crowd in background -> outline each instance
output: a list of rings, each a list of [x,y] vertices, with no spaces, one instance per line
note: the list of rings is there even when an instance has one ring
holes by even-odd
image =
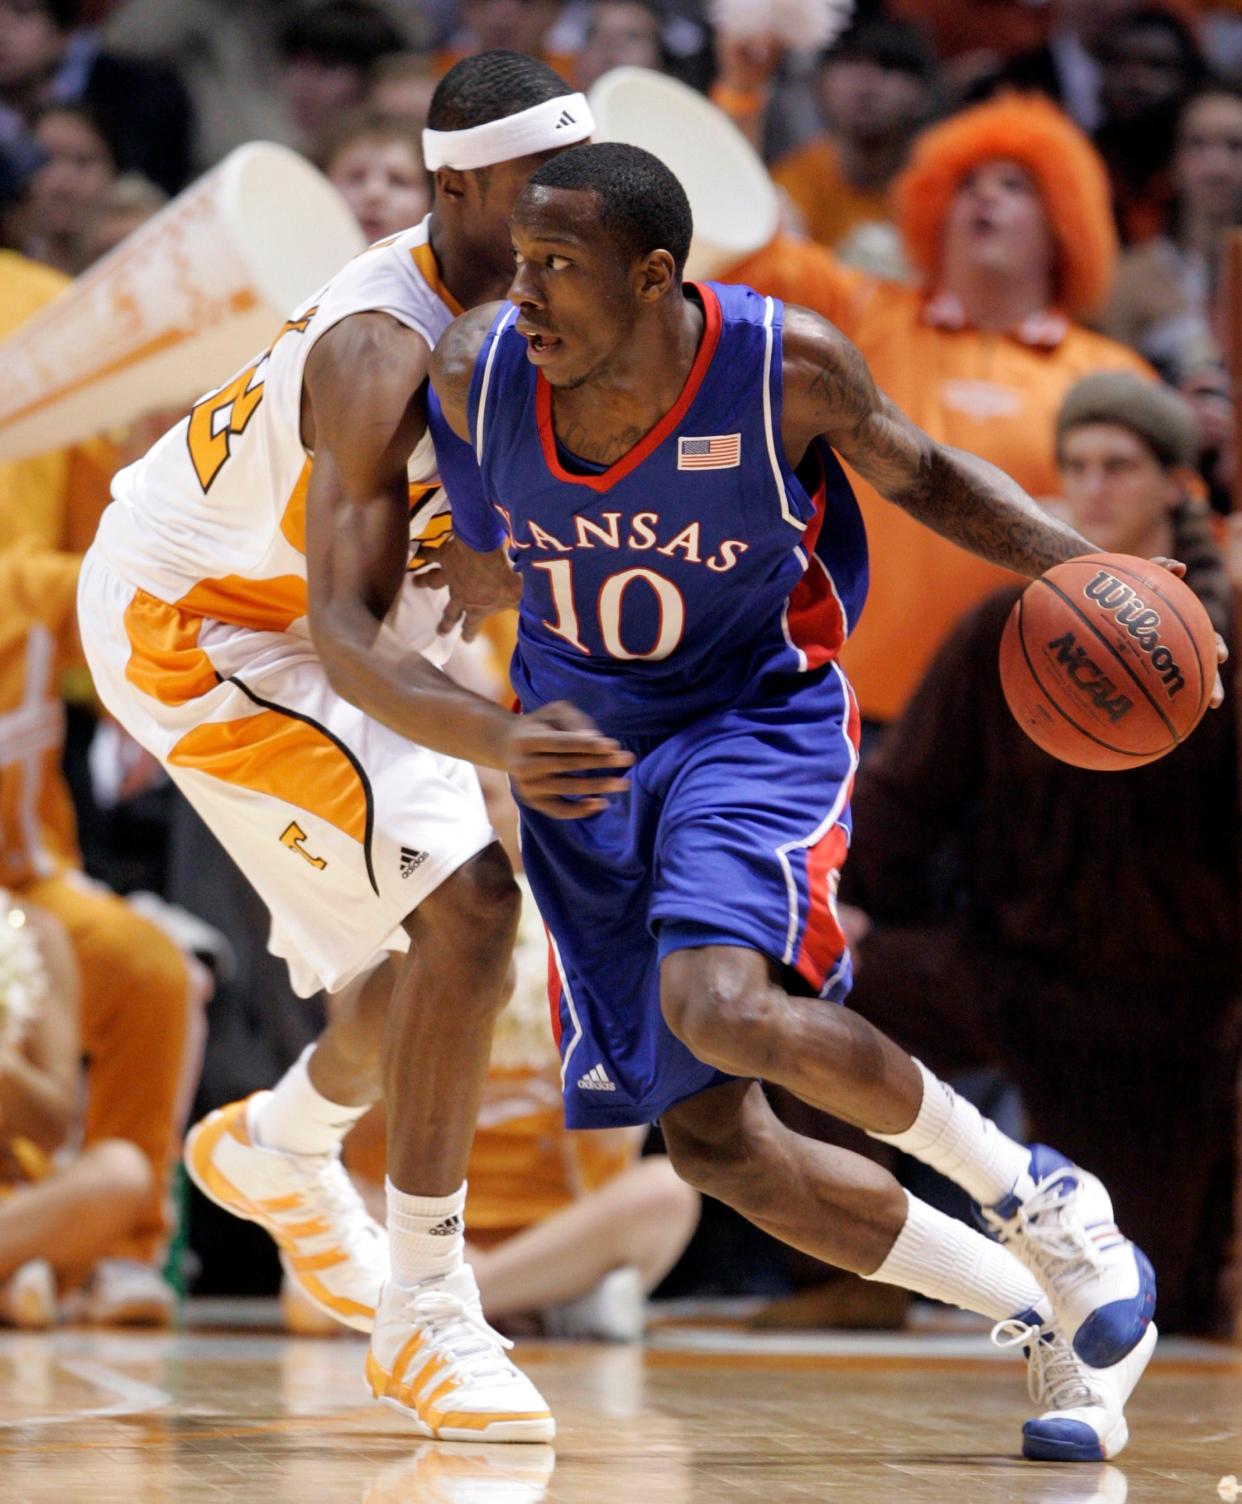
[[[1106,549],[1181,557],[1227,639],[1242,581],[1242,535],[1231,516],[1236,468],[1227,243],[1242,218],[1242,3],[1224,0],[860,0],[850,26],[822,50],[790,48],[763,25],[765,5],[671,0],[0,0],[0,338],[238,144],[268,138],[302,150],[338,186],[370,242],[416,222],[431,205],[419,137],[435,82],[458,56],[500,46],[543,56],[577,89],[624,63],[666,72],[705,92],[761,154],[780,193],[780,231],[722,277],[818,309],[856,340],[882,387],[933,436],[988,457]],[[841,915],[858,949],[858,1007],[1020,1130],[1051,1138],[1110,1182],[1120,1221],[1156,1258],[1166,1330],[1230,1332],[1239,1060],[1240,778],[1233,703],[1163,764],[1112,778],[1057,766],[1022,740],[999,698],[994,649],[1016,582],[921,529],[859,483],[873,557],[873,598],[845,657],[868,730]],[[5,1150],[0,1177],[45,1194],[46,1228],[104,1192],[115,1218],[52,1273],[76,1287],[87,1319],[168,1319],[168,1279],[208,1292],[273,1289],[276,1264],[262,1237],[180,1194],[170,1166],[194,1082],[204,1109],[273,1080],[320,1024],[265,951],[266,914],[156,767],[94,714],[71,640],[72,569],[98,521],[112,470],[160,430],[139,429],[0,468],[0,691],[12,656],[16,701],[0,701],[0,779],[33,754],[5,742],[5,716],[30,697],[31,644],[47,639],[67,708],[35,752],[57,763],[47,807],[15,813],[0,796],[0,886],[59,917],[76,954],[52,967],[73,1018],[34,1052],[72,1100],[74,1054],[84,1059],[85,1114],[62,1104],[19,1136],[39,1161]],[[667,1237],[614,1250],[649,1293],[689,1239],[697,1204],[633,1160],[639,1144],[596,1155],[559,1129],[539,1006],[519,997],[494,1082],[503,1130],[481,1147],[472,1225],[494,1247],[616,1181],[605,1224],[663,1227]],[[764,1294],[766,1320],[899,1323],[905,1299],[803,1262],[712,1206],[664,1291]],[[9,1249],[0,1196],[0,1320],[50,1308],[27,1242]],[[0,1134],[10,1133],[15,1057],[0,1007]],[[67,1139],[93,1168],[67,1190],[50,1165]],[[499,1272],[489,1310],[550,1306],[543,1288],[503,1297]],[[360,1177],[383,1181],[373,1133],[350,1156]],[[779,1110],[824,1138],[841,1133],[793,1100]],[[492,660],[462,670],[503,684],[503,623]],[[59,780],[61,766],[77,810],[78,841]]]

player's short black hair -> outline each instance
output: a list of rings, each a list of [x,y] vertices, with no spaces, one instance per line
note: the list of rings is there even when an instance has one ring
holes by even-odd
[[[323,0],[292,19],[280,34],[279,47],[285,58],[309,57],[326,66],[343,65],[369,69],[380,57],[403,50],[406,42],[382,9],[366,0]]]
[[[432,96],[427,117],[428,128],[439,131],[464,130],[499,120],[572,92],[572,88],[547,64],[529,55],[507,50],[493,50],[461,59],[441,79]]]
[[[667,250],[674,258],[679,279],[689,253],[693,229],[691,209],[685,190],[670,169],[653,154],[632,145],[613,142],[573,147],[544,162],[531,177],[527,186],[593,192],[599,200],[599,221],[636,258],[658,249]]]

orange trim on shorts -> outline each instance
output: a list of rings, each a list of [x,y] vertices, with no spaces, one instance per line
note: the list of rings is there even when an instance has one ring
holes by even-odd
[[[226,783],[274,796],[318,816],[364,845],[370,828],[367,792],[357,769],[340,745],[318,726],[277,709],[264,709],[252,716],[221,722],[208,722],[192,729],[176,743],[166,760],[175,767],[197,770]]]
[[[198,636],[202,623],[200,618],[138,589],[125,610],[123,621],[132,652],[125,668],[126,679],[142,692],[166,705],[177,706],[204,695],[217,686],[219,679],[206,652],[198,646]]]

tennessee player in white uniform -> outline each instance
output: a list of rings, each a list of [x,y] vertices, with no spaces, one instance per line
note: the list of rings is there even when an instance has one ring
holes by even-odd
[[[130,733],[155,755],[250,878],[273,912],[271,950],[286,959],[297,992],[339,991],[387,950],[406,950],[405,916],[452,871],[493,841],[472,766],[416,746],[335,694],[313,643],[308,616],[306,505],[312,461],[301,440],[302,377],[316,341],[351,314],[380,311],[418,333],[431,349],[460,307],[439,279],[426,221],[362,253],[286,321],[267,351],[205,397],[138,462],[119,473],[87,567],[80,614],[98,688]],[[412,578],[448,532],[450,520],[427,433],[407,461],[410,515],[408,572],[383,628],[403,650],[417,649],[436,663],[447,659],[453,638],[436,635],[445,593],[414,588]]]
[[[83,636],[100,695],[119,721],[162,762],[259,891],[272,911],[272,948],[287,958],[298,990],[336,992],[329,1028],[273,1090],[213,1112],[190,1133],[186,1165],[206,1195],[273,1233],[288,1273],[315,1304],[373,1336],[366,1371],[373,1394],[402,1410],[424,1434],[451,1439],[548,1441],[555,1432],[546,1404],[483,1321],[473,1274],[462,1259],[465,1168],[517,918],[517,887],[487,821],[470,759],[506,770],[525,799],[569,819],[593,812],[629,759],[566,707],[510,718],[438,673],[436,626],[443,602],[410,584],[449,526],[426,438],[426,375],[432,346],[458,309],[501,296],[513,270],[506,216],[522,184],[542,159],[590,134],[590,111],[544,63],[497,51],[462,60],[437,86],[425,141],[437,202],[427,222],[357,257],[283,326],[269,347],[116,479],[115,498],[83,567],[79,604]],[[381,1094],[388,1107],[388,1237],[367,1217],[339,1162],[340,1139]]]

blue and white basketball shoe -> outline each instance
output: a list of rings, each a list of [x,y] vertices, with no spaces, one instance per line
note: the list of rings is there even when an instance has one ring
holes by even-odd
[[[1016,1191],[982,1212],[984,1223],[1035,1276],[1051,1302],[1054,1326],[1085,1363],[1096,1369],[1106,1369],[1126,1358],[1141,1343],[1155,1313],[1156,1275],[1144,1253],[1117,1229],[1108,1192],[1099,1180],[1044,1145],[1031,1148],[1030,1177],[1035,1186],[1023,1195]]]
[[[1034,1311],[997,1324],[992,1333],[993,1343],[1002,1348],[1021,1346],[1028,1363],[1028,1391],[1034,1404],[1045,1407],[1040,1415],[1024,1423],[1022,1449],[1025,1458],[1042,1461],[1097,1462],[1116,1457],[1125,1448],[1129,1433],[1123,1409],[1149,1362],[1157,1341],[1157,1327],[1150,1322],[1141,1340],[1125,1359],[1105,1369],[1094,1369],[1081,1360],[1070,1343],[1054,1329],[1043,1326]]]

